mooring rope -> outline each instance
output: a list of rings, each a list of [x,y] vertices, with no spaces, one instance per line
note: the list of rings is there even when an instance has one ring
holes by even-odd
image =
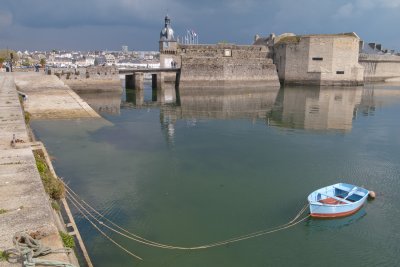
[[[189,247],[175,246],[167,244],[164,244],[148,240],[129,231],[121,227],[105,217],[91,206],[79,197],[69,186],[64,183],[67,189],[66,191],[68,199],[76,206],[80,206],[82,208],[78,210],[80,210],[83,215],[83,210],[98,223],[103,226],[116,233],[127,238],[143,244],[149,246],[166,249],[187,250],[197,250],[211,248],[229,244],[253,238],[260,236],[277,232],[294,226],[302,222],[307,219],[311,215],[308,215],[300,219],[301,215],[305,212],[309,205],[309,204],[304,205],[303,207],[296,215],[292,220],[284,224],[271,228],[262,230],[237,237],[217,242],[202,245],[198,246]],[[121,232],[101,221],[80,203],[81,202],[83,203],[96,214],[127,234]],[[89,218],[86,215],[85,218]]]
[[[67,262],[58,261],[54,260],[47,260],[37,259],[37,257],[47,255],[51,253],[65,253],[69,254],[73,251],[69,248],[53,249],[45,246],[38,240],[32,237],[26,232],[17,232],[13,237],[13,241],[15,248],[9,251],[13,254],[13,260],[16,260],[20,255],[23,259],[24,266],[31,267],[38,265],[54,266],[65,267],[76,267],[72,264]]]
[[[148,240],[132,233],[109,220],[85,202],[86,205],[90,206],[90,208],[100,216],[122,230],[132,236],[129,236],[109,226],[103,222],[99,220],[92,214],[74,197],[67,191],[70,196],[70,200],[75,202],[79,205],[95,220],[100,224],[108,229],[117,233],[125,237],[140,243],[151,246],[161,248],[171,249],[190,250],[202,249],[211,247],[220,246],[229,243],[237,242],[246,239],[282,230],[288,228],[287,226],[295,225],[305,220],[308,216],[304,218],[300,221],[295,223],[295,222],[304,212],[307,208],[308,204],[304,206],[296,216],[289,222],[285,224],[265,230],[263,230],[249,234],[234,238],[206,245],[199,246],[193,247],[181,247],[163,244]],[[75,196],[77,194],[74,192]],[[84,202],[83,200],[80,201]]]
[[[121,249],[127,253],[135,258],[140,259],[138,260],[143,260],[143,259],[127,249],[114,240],[101,230],[93,221],[89,219],[79,207],[72,201],[71,202],[84,217],[87,220],[91,223],[93,227],[97,230],[105,237]]]

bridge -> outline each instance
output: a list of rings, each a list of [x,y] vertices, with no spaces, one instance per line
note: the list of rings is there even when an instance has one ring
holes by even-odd
[[[131,88],[141,90],[144,88],[143,82],[144,80],[144,74],[152,74],[152,88],[162,89],[165,82],[173,82],[177,86],[179,82],[181,68],[138,68],[136,69],[119,69],[119,74],[125,74],[125,82],[126,88]]]
[[[124,69],[119,69],[119,73],[122,74],[142,73],[149,73],[154,74],[162,72],[171,72],[175,73],[181,70],[179,69],[181,68],[128,68]]]

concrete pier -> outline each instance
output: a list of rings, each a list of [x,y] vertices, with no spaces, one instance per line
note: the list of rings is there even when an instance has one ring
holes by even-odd
[[[125,74],[125,84],[126,88],[131,89],[135,89],[142,90],[144,87],[144,73],[151,74],[152,78],[152,88],[156,88],[162,90],[165,84],[165,82],[169,82],[174,84],[179,83],[179,78],[180,68],[148,68],[146,69],[126,69],[118,71],[121,74]]]
[[[95,111],[61,80],[57,76],[51,75],[45,75],[41,73],[12,73],[16,85],[19,91],[25,93],[28,97],[24,103],[25,111],[29,112],[32,118],[48,119],[79,118],[101,118]]]
[[[143,90],[144,88],[144,73],[142,72],[134,72],[133,75],[126,75],[126,88],[134,89],[139,90]]]
[[[49,246],[53,249],[62,248],[63,244],[59,235],[57,225],[57,217],[50,206],[49,198],[45,192],[36,164],[25,124],[24,116],[18,96],[17,90],[12,73],[0,73],[0,208],[2,212],[0,215],[0,250],[3,251],[14,247],[12,240],[14,233],[22,231],[36,232],[44,237],[40,240],[45,246]],[[75,266],[78,263],[64,253],[51,254],[41,259],[49,259],[73,263]],[[21,263],[13,264],[3,261],[1,261],[0,266],[21,266]],[[12,146],[11,141],[14,135],[17,141],[16,145]]]

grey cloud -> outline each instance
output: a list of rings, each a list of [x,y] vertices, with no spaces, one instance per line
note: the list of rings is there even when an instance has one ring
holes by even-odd
[[[12,24],[13,17],[11,13],[3,10],[4,11],[0,11],[0,32],[7,28],[8,27]]]
[[[151,20],[153,16],[160,15],[156,7],[163,6],[163,1],[157,0],[152,0],[140,2],[139,1],[117,0],[112,1],[102,0],[89,0],[81,1],[75,0],[63,1],[37,0],[33,1],[29,0],[22,0],[18,1],[8,1],[8,5],[15,15],[16,23],[26,27],[49,28],[60,28],[91,25],[130,25],[136,23],[144,23]],[[181,9],[176,4],[172,3],[173,8]]]
[[[86,49],[100,45],[104,48],[119,49],[121,44],[126,44],[135,49],[157,49],[159,31],[163,25],[163,18],[167,12],[172,18],[172,25],[177,35],[184,35],[187,29],[194,29],[199,35],[201,43],[213,43],[224,40],[241,44],[251,43],[256,33],[265,35],[271,33],[293,32],[298,34],[313,33],[329,33],[355,31],[366,40],[377,40],[394,48],[400,48],[393,35],[400,23],[400,0],[305,0],[301,1],[295,0],[179,0],[68,0],[1,0],[2,4],[0,15],[0,38],[7,38],[7,42],[22,46],[31,45],[40,50],[41,43],[35,38],[46,40],[46,46],[62,46]],[[30,43],[24,41],[23,36],[30,36]]]
[[[347,18],[353,15],[354,7],[355,6],[351,3],[347,3],[339,7],[339,8],[337,12],[334,16],[339,18],[343,17]]]

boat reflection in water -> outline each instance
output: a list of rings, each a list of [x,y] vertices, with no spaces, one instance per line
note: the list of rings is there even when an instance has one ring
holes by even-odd
[[[310,218],[307,222],[307,228],[310,233],[317,231],[322,231],[326,230],[339,229],[349,226],[357,222],[363,218],[367,214],[364,207],[357,212],[352,215],[346,217],[338,218],[334,219],[336,220],[330,220],[328,219],[324,220],[318,219],[314,219]]]

